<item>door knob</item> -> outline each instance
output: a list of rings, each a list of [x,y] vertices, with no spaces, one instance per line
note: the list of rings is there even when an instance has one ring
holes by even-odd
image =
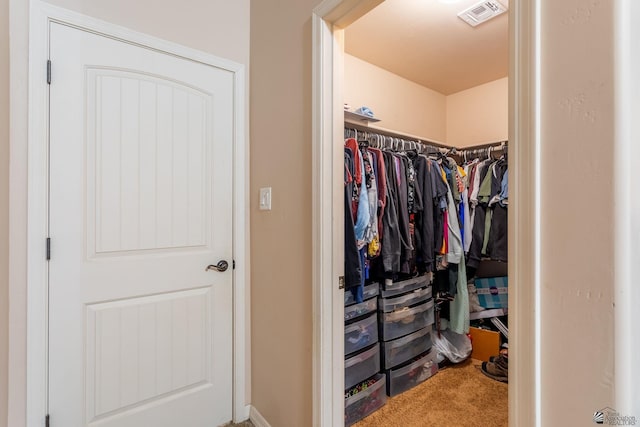
[[[208,265],[205,270],[205,271],[214,270],[219,272],[223,272],[227,270],[229,265],[227,261],[223,260],[221,260],[215,265]]]

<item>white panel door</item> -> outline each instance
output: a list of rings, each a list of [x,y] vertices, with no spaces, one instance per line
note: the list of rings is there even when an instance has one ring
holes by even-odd
[[[151,427],[209,427],[224,424],[232,419],[232,271],[205,271],[207,266],[225,260],[232,264],[232,221],[233,76],[231,72],[53,22],[50,28],[50,54],[53,78],[50,88],[50,215],[51,259],[49,263],[49,410],[52,426]]]

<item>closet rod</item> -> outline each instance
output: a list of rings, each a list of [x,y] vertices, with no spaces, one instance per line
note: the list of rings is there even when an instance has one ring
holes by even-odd
[[[421,144],[430,146],[438,148],[442,148],[451,149],[452,147],[444,144],[423,139],[390,131],[383,130],[353,123],[349,122],[345,122],[344,127],[345,129],[349,129],[356,130],[359,132],[365,132],[371,134],[376,134],[389,137],[403,139],[407,141],[414,141]]]
[[[417,142],[421,144],[441,148],[452,149],[456,152],[487,149],[492,147],[492,150],[501,150],[507,147],[509,141],[498,141],[493,143],[489,143],[461,148],[455,147],[441,143],[428,140],[390,131],[374,128],[364,125],[348,122],[344,122],[344,128],[347,129],[356,130],[360,132],[365,132],[371,134],[375,134]]]
[[[485,148],[499,149],[506,148],[508,145],[508,141],[504,140],[506,141],[500,141],[478,145],[464,147],[462,148],[456,148],[457,151],[474,150],[487,149]]]
[[[491,155],[491,153],[505,153],[508,148],[508,141],[503,141],[498,143],[486,144],[479,145],[466,147],[462,149],[454,149],[452,155],[460,157],[466,159],[467,155],[476,156],[482,154]]]

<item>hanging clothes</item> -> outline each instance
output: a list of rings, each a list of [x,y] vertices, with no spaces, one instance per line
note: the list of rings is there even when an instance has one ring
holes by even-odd
[[[506,162],[501,159],[494,163],[491,192],[491,197],[488,206],[492,211],[492,215],[488,237],[486,255],[491,259],[506,262],[508,249],[507,238],[508,231],[507,222],[508,222],[506,205],[500,203],[503,192],[503,185],[508,187],[507,181],[508,179],[508,170]],[[501,200],[507,200],[506,197]],[[509,191],[505,188],[504,191]]]
[[[431,272],[435,270],[434,257],[435,259],[435,242],[434,238],[435,216],[435,212],[438,207],[438,202],[434,193],[435,187],[431,182],[432,178],[431,170],[432,164],[426,156],[417,155],[413,157],[414,168],[416,175],[416,184],[421,196],[420,204],[416,209],[414,220],[415,230],[415,250],[417,267],[420,272]]]
[[[482,258],[483,246],[485,239],[485,234],[488,199],[485,202],[485,193],[480,191],[482,186],[486,191],[487,187],[484,183],[489,175],[490,165],[488,161],[483,161],[478,167],[475,179],[476,186],[473,193],[471,203],[475,204],[472,235],[467,263],[469,267],[477,268]]]
[[[405,162],[401,155],[394,154],[394,160],[396,167],[396,178],[398,181],[398,219],[401,241],[401,247],[400,268],[399,272],[406,274],[411,274],[410,262],[413,251],[411,241],[411,237],[409,217],[409,195],[408,170]]]
[[[447,171],[447,197],[448,201],[447,210],[447,238],[448,242],[447,259],[448,263],[460,264],[460,261],[463,256],[462,236],[461,236],[459,220],[457,216],[458,210],[458,206],[461,200],[460,192],[458,191],[457,178],[457,166],[453,160],[449,158],[449,164],[450,168],[445,168]],[[457,199],[455,198],[457,194]]]
[[[345,213],[345,287],[349,288],[358,303],[362,302],[364,286],[368,271],[365,256],[368,235],[370,235],[371,220],[370,215],[370,208],[368,200],[369,194],[367,187],[367,176],[365,172],[365,160],[354,138],[350,138],[345,141],[345,165],[349,170],[345,171],[345,187],[351,187],[350,192],[345,188],[345,211],[349,210],[353,217],[353,230],[356,250],[354,254],[351,239],[350,221]],[[347,199],[348,194],[351,194],[351,201]],[[359,280],[356,284],[355,281],[359,276]],[[357,261],[354,260],[354,255]]]
[[[383,217],[387,201],[386,169],[382,152],[377,149],[369,147],[368,151],[372,157],[372,163],[374,167],[377,192],[377,228],[377,238],[371,243],[374,245],[369,247],[369,256],[372,258],[379,256],[381,252],[381,244],[383,228]]]
[[[458,333],[467,332],[469,325],[469,300],[467,284],[467,267],[477,267],[482,259],[489,258],[501,261],[507,261],[508,169],[506,159],[474,159],[459,165],[453,157],[440,154],[432,158],[413,150],[407,151],[376,147],[349,137],[345,141],[344,170],[345,194],[345,287],[352,292],[357,303],[362,301],[362,291],[367,280],[386,281],[402,280],[421,274],[434,273],[434,294],[438,301],[450,301],[449,308],[450,328]]]
[[[393,274],[400,271],[401,263],[401,235],[398,215],[399,195],[398,180],[396,177],[396,165],[392,154],[388,152],[383,152],[386,175],[387,203],[383,218],[383,238],[381,254],[382,258],[382,262],[385,278],[392,278]]]
[[[356,241],[352,209],[350,209],[353,189],[353,178],[351,174],[353,159],[345,149],[344,160],[345,165],[344,176],[344,193],[345,207],[344,211],[345,221],[345,264],[344,268],[345,274],[345,288],[350,289],[360,285],[362,281],[362,268]]]
[[[479,164],[474,175],[472,194],[470,202],[473,207],[473,230],[468,252],[468,267],[477,268],[481,260],[485,258],[506,262],[508,250],[507,239],[507,217],[508,191],[508,167],[505,159],[496,160],[485,160]]]

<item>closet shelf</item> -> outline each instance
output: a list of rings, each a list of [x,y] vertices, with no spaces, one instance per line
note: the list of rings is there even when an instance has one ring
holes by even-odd
[[[502,316],[506,316],[509,310],[502,308],[498,309],[490,309],[477,312],[470,312],[470,320],[475,320],[489,318]]]
[[[345,121],[347,121],[359,123],[371,123],[378,122],[381,120],[376,118],[375,118],[349,111],[344,110],[344,117]]]

